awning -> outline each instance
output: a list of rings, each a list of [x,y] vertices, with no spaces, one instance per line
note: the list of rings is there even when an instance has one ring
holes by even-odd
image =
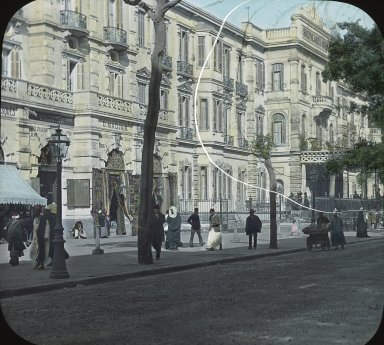
[[[39,195],[23,178],[20,173],[15,166],[7,165],[0,165],[0,204],[15,204],[32,205],[30,206],[39,205],[47,206],[47,200]]]

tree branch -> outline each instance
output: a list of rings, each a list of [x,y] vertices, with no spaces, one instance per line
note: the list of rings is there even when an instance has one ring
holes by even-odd
[[[173,7],[181,1],[182,0],[173,0],[169,1],[163,8],[162,11],[163,15],[171,8]]]
[[[142,8],[149,16],[152,20],[155,20],[155,14],[154,12],[146,2],[139,0],[122,0],[127,4],[133,6],[138,6]]]

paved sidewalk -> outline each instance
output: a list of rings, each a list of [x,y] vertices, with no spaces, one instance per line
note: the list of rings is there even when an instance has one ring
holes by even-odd
[[[33,269],[34,265],[29,258],[29,250],[27,249],[18,266],[13,267],[8,264],[9,256],[7,249],[7,244],[0,244],[0,298],[35,293],[62,288],[68,288],[77,286],[131,278],[154,274],[172,272],[221,263],[253,259],[263,257],[307,251],[306,246],[306,236],[291,237],[285,228],[278,237],[278,249],[269,249],[269,231],[264,231],[259,238],[257,250],[248,250],[248,237],[243,233],[238,234],[228,233],[223,233],[223,250],[207,251],[205,246],[201,247],[197,242],[196,235],[193,249],[188,246],[190,232],[186,231],[182,233],[181,239],[185,246],[176,251],[162,250],[161,259],[150,265],[139,265],[137,261],[137,237],[129,236],[117,236],[101,239],[101,247],[105,254],[92,255],[92,251],[95,247],[94,239],[77,240],[69,238],[64,245],[70,256],[66,263],[70,277],[65,279],[53,279],[49,278],[51,267],[38,271]],[[384,239],[384,230],[377,230],[369,233],[370,238],[356,238],[354,232],[345,232],[347,244],[353,244],[368,241]],[[203,238],[207,239],[208,233],[204,231]]]

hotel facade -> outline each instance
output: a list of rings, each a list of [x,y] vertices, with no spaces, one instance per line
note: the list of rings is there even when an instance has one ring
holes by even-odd
[[[241,27],[226,23],[213,49],[221,23],[219,18],[183,0],[166,14],[167,38],[160,95],[161,103],[154,154],[154,192],[164,210],[173,204],[183,208],[183,202],[208,200],[213,207],[218,199],[227,200],[227,211],[241,210],[248,199],[263,201],[268,198],[269,176],[263,162],[252,154],[250,146],[256,136],[270,134],[275,144],[272,155],[279,191],[285,195],[300,192],[322,196],[333,195],[350,198],[354,191],[362,193],[354,172],[329,176],[324,167],[324,162],[332,153],[351,147],[359,137],[379,141],[381,131],[369,127],[367,116],[345,111],[351,101],[363,105],[366,101],[363,96],[352,94],[346,85],[334,82],[323,83],[321,75],[328,61],[328,46],[331,33],[311,6],[299,9],[292,17],[290,27],[263,30],[254,23],[244,22]],[[63,217],[68,218],[88,217],[90,209],[109,208],[115,185],[126,197],[128,209],[134,214],[138,204],[144,119],[146,115],[150,74],[150,56],[154,44],[152,21],[140,8],[126,5],[122,0],[65,0],[61,1],[37,0],[21,8],[11,19],[5,33],[2,50],[0,162],[15,165],[36,190],[50,202],[55,201],[56,170],[47,141],[58,125],[71,141],[67,156],[63,162]],[[207,152],[218,168],[211,163],[198,140],[196,125]],[[369,196],[374,194],[374,182],[370,180],[367,189]],[[203,70],[206,58],[214,48]]]

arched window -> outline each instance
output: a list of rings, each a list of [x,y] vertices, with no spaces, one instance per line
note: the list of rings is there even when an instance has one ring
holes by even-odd
[[[286,122],[285,117],[281,114],[275,114],[272,119],[272,130],[273,142],[277,145],[281,145],[286,143]]]

